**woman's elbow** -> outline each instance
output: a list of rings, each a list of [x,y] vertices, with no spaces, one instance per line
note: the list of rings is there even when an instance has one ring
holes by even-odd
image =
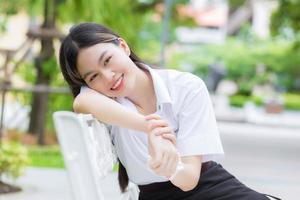
[[[84,99],[82,95],[80,94],[76,96],[73,102],[73,108],[74,112],[79,113],[85,113],[84,110],[84,104],[83,99]]]
[[[181,188],[182,191],[187,192],[192,190],[198,185],[196,184],[190,184]]]
[[[200,180],[200,177],[196,177],[192,179],[188,182],[189,183],[185,185],[180,189],[183,190],[185,192],[187,192],[193,190],[198,184]]]

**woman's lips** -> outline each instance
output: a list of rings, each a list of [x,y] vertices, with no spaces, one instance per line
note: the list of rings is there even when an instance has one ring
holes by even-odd
[[[112,90],[117,91],[115,90],[119,90],[122,86],[124,81],[123,82],[124,78],[124,74],[122,74],[116,82],[111,89]]]

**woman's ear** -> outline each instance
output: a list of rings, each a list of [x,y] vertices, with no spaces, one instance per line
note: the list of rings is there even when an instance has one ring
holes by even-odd
[[[130,56],[131,52],[130,53],[130,49],[125,40],[121,38],[118,38],[119,42],[119,47],[123,49],[128,56]]]

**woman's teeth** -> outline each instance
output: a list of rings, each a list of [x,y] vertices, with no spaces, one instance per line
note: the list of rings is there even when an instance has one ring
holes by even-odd
[[[113,90],[117,88],[120,84],[122,80],[123,76],[124,75],[120,76],[120,77],[117,81],[113,86],[112,88]]]

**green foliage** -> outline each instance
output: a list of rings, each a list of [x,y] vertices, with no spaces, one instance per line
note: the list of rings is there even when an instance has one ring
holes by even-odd
[[[253,96],[243,95],[237,94],[239,95],[233,95],[229,97],[229,101],[231,106],[238,107],[242,107],[244,106],[246,102],[252,102],[256,104],[258,106],[259,106],[263,105],[263,101],[262,98],[261,98],[257,96]]]
[[[299,25],[300,18],[300,14],[299,10],[300,4],[300,0],[280,0],[279,3],[278,9],[273,13],[271,21],[271,25],[272,31],[274,34],[278,34],[280,29],[284,27],[289,27],[296,31],[300,31],[300,23]]]
[[[54,128],[52,117],[53,112],[61,110],[72,110],[72,106],[73,98],[70,93],[68,94],[49,94],[49,100],[48,104],[49,108],[47,113],[47,117],[46,130],[53,132]],[[60,72],[59,67],[56,61],[55,56],[43,64],[43,70],[48,74],[52,74],[50,86],[57,87],[68,87]],[[35,81],[35,75],[36,71],[32,63],[27,62],[20,65],[16,72],[24,81],[33,85]],[[32,94],[25,92],[19,93],[21,92],[14,92],[14,94],[20,102],[24,105],[30,105],[32,100]]]
[[[300,75],[300,59],[299,55],[300,51],[291,48],[291,42],[278,40],[246,42],[235,39],[229,39],[224,45],[206,45],[196,46],[187,50],[181,49],[181,51],[174,53],[168,62],[168,66],[174,68],[188,70],[202,77],[206,77],[210,64],[217,60],[222,60],[227,68],[227,74],[226,78],[235,81],[239,87],[239,94],[250,95],[253,86],[260,85],[268,83],[273,84],[277,87],[281,87],[288,91],[295,91],[300,90],[296,84],[296,80]],[[258,71],[259,66],[264,66],[264,72],[260,73]]]
[[[0,20],[0,33],[6,31],[7,21],[8,23],[8,17],[17,13],[22,6],[24,6],[24,0],[0,0],[0,11],[1,15]]]
[[[90,21],[100,23],[105,25],[109,27],[113,30],[118,33],[134,48],[136,47],[137,40],[143,20],[143,13],[139,12],[137,8],[138,4],[138,1],[132,0],[120,0],[116,1],[108,0],[65,0],[59,7],[59,14],[61,23],[71,22],[72,23],[76,23],[84,21]]]
[[[43,63],[42,67],[43,73],[44,75],[49,76],[54,75],[60,73],[59,66],[58,68],[57,62],[55,56],[53,56],[49,59],[48,59],[44,62]]]
[[[47,130],[53,131],[54,127],[53,123],[52,116],[55,111],[66,110],[72,111],[73,98],[70,92],[69,94],[68,94],[50,94],[49,97],[49,107],[47,115],[47,124],[46,126]],[[52,74],[51,84],[49,85],[56,87],[68,87],[68,86],[60,72],[59,67],[55,59],[52,59],[52,61],[50,67],[52,64],[51,70],[56,72],[53,76]]]
[[[300,0],[280,0],[279,5],[276,11],[272,13],[271,20],[271,33],[274,35],[278,35],[284,38],[291,39],[295,40],[294,41],[294,48],[299,50],[300,48],[300,14],[299,10],[300,4]]]
[[[151,19],[153,13],[149,12],[150,13],[145,14],[144,19],[145,17],[145,23],[142,25],[140,34],[138,39],[136,39],[140,42],[137,42],[137,53],[139,57],[149,64],[158,63],[159,59],[160,46],[161,34],[161,23],[156,22]]]
[[[234,10],[235,9],[236,9],[241,6],[245,3],[245,0],[228,0],[228,1],[230,8]]]
[[[29,162],[26,148],[20,144],[15,142],[2,141],[0,144],[0,181],[2,175],[5,175],[14,178],[16,178],[23,174],[24,167],[28,165]]]
[[[284,100],[284,104],[285,108],[293,110],[300,110],[300,94],[298,93],[287,93],[283,95]]]
[[[187,49],[184,47],[179,51],[172,54],[170,58],[170,59],[167,60],[167,66],[176,69],[181,70],[190,71],[201,77],[205,77],[207,74],[209,65],[214,62],[214,60],[218,57],[218,53],[214,51],[212,47],[207,45],[203,45],[202,47],[198,46],[190,47]]]
[[[245,103],[249,101],[254,103],[258,106],[264,105],[263,104],[263,100],[261,97],[253,96],[237,95],[234,95],[230,96],[230,105],[236,107],[242,107],[246,104]],[[285,93],[284,95],[283,93],[284,106],[286,109],[293,110],[300,110],[300,94],[298,93]]]
[[[238,107],[243,107],[246,102],[249,101],[249,96],[239,95],[232,95],[231,97],[230,95],[229,101],[231,106]]]
[[[46,129],[49,131],[53,132],[54,130],[54,126],[52,118],[53,113],[57,111],[65,110],[72,111],[73,97],[72,98],[71,94],[50,94],[49,99],[49,109],[47,115],[47,122]]]
[[[28,146],[28,153],[30,160],[30,165],[36,167],[40,167],[59,168],[64,168],[64,163],[63,159],[59,146]]]
[[[0,0],[0,13],[3,15],[13,15],[17,13],[19,13],[17,12],[23,9],[26,4],[26,0]]]

